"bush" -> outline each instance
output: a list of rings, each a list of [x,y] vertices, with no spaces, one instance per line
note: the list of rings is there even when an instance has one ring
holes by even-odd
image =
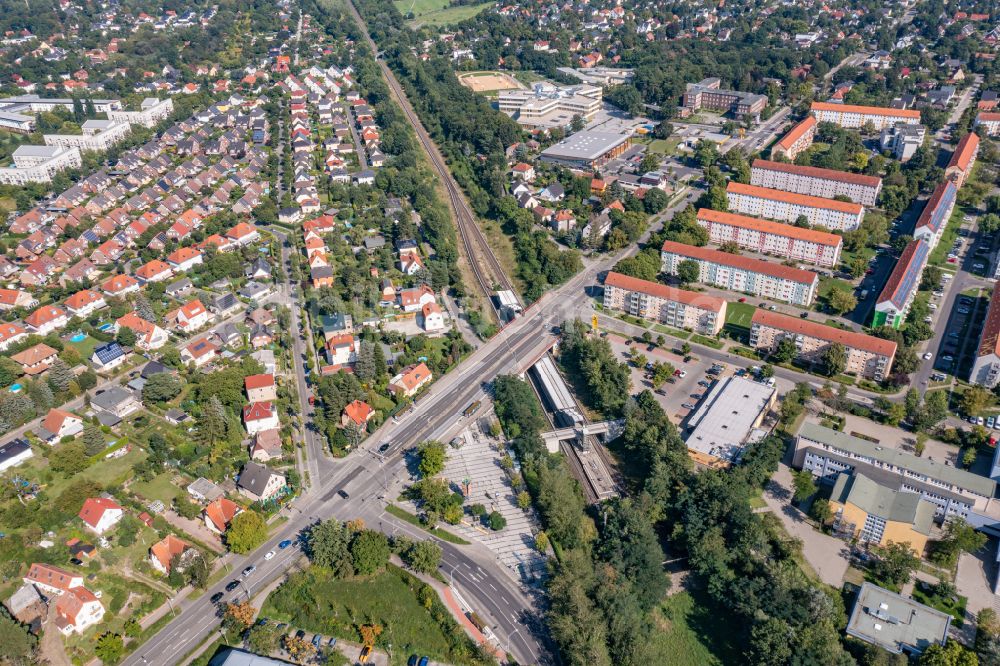
[[[489,515],[489,525],[492,530],[499,531],[506,527],[506,520],[499,512],[495,511]]]

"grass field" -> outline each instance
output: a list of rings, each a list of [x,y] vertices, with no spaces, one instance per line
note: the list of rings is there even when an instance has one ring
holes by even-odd
[[[667,666],[709,666],[741,663],[743,659],[739,645],[739,630],[726,621],[731,614],[712,600],[702,591],[681,592],[668,597],[653,613],[654,629],[650,639],[645,645],[638,663],[659,664]]]
[[[130,489],[143,497],[150,500],[159,500],[169,506],[172,502],[174,498],[181,494],[181,489],[173,483],[173,473],[167,472],[154,477],[150,482],[134,482]]]
[[[476,15],[493,4],[488,2],[476,5],[457,6],[451,7],[448,0],[396,0],[395,5],[400,12],[407,18],[411,13],[413,17],[412,23],[423,25],[445,25],[462,21]]]
[[[89,335],[80,342],[66,342],[67,345],[77,350],[83,359],[89,359],[99,342],[98,340]]]
[[[680,140],[676,138],[669,138],[667,139],[654,139],[649,143],[648,150],[652,153],[657,153],[667,155],[674,155],[680,142]]]
[[[749,336],[752,318],[756,307],[748,303],[728,302],[727,304],[726,319],[724,328],[728,329],[732,333],[741,337],[745,337]]]

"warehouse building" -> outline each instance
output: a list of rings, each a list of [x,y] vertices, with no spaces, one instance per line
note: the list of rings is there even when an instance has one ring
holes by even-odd
[[[920,124],[920,111],[915,109],[898,109],[882,107],[863,106],[824,102],[812,102],[810,110],[818,122],[830,122],[842,127],[852,129],[859,129],[871,124],[877,132],[897,124]]]
[[[882,186],[881,178],[828,169],[790,164],[759,159],[753,161],[750,185],[830,199],[840,195],[848,197],[851,201],[866,206],[874,206]]]
[[[788,302],[805,307],[812,305],[818,286],[818,275],[812,272],[748,257],[733,254],[707,248],[693,246],[666,240],[661,249],[662,272],[676,276],[681,261],[692,260],[700,267],[698,281],[733,291],[742,292]]]
[[[915,225],[913,237],[925,241],[931,250],[936,246],[950,218],[957,200],[958,189],[953,181],[947,180],[939,184],[930,197]]]
[[[838,265],[843,243],[842,237],[835,234],[802,228],[769,220],[702,208],[698,211],[697,222],[709,232],[710,242],[717,244],[735,242],[742,248],[750,251],[773,255],[778,257],[811,263],[826,267],[834,267]]]
[[[727,304],[723,299],[636,278],[611,271],[604,281],[603,307],[644,319],[658,322],[674,328],[694,331],[700,334],[714,336],[720,332],[725,322]]]
[[[907,245],[896,264],[876,302],[873,318],[872,327],[889,326],[897,329],[904,323],[906,316],[919,288],[921,277],[929,257],[930,249],[924,241],[917,239]]]
[[[857,228],[863,220],[864,208],[859,204],[788,192],[729,181],[727,188],[727,199],[729,207],[734,212],[790,222],[794,222],[804,216],[810,225],[834,230],[849,231]]]
[[[685,441],[689,455],[696,463],[709,467],[726,467],[738,463],[746,447],[766,437],[771,429],[765,422],[776,401],[777,391],[770,385],[735,376],[730,376],[716,383],[688,421]]]
[[[598,169],[611,160],[625,152],[631,144],[631,135],[584,130],[574,134],[546,149],[540,155],[541,161],[562,165],[567,167],[589,170]]]
[[[838,343],[844,347],[846,354],[846,364],[843,372],[880,382],[890,373],[897,347],[895,342],[865,334],[821,324],[804,319],[762,309],[756,309],[751,321],[750,346],[759,351],[770,353],[775,351],[783,339],[793,339],[797,350],[797,360],[810,363],[819,362],[823,354],[831,344]]]
[[[817,120],[811,114],[798,123],[770,149],[772,158],[780,157],[791,162],[801,153],[808,149],[813,143],[817,127]]]

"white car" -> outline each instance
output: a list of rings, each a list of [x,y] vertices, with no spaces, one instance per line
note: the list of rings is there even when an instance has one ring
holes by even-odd
[[[930,310],[936,310],[938,309],[938,305],[935,303],[930,303],[928,306]]]
[[[272,551],[268,551],[265,555],[264,558],[266,561],[272,559],[276,554],[274,550],[270,550]]]
[[[930,360],[932,357],[932,353],[930,352],[926,352],[922,355],[923,360]]]

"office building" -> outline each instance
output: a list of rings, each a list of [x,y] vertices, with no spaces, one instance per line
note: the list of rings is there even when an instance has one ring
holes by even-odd
[[[788,192],[730,181],[727,186],[727,199],[729,208],[734,212],[790,222],[796,222],[800,217],[804,217],[810,225],[833,230],[849,231],[857,228],[863,220],[864,208],[859,204]]]
[[[836,535],[847,540],[877,546],[883,546],[890,542],[907,544],[918,556],[924,553],[934,523],[935,506],[916,493],[892,489],[880,484],[861,473],[842,473],[836,478],[829,502],[834,518],[833,528]]]
[[[688,113],[703,109],[730,113],[738,118],[750,117],[756,120],[767,105],[768,100],[765,95],[720,89],[721,81],[718,77],[709,77],[697,83],[689,83],[683,96],[682,105]]]
[[[842,127],[852,129],[860,129],[870,124],[876,131],[898,124],[920,124],[920,111],[915,109],[900,109],[842,104],[825,102],[812,102],[810,111],[819,122],[830,122]]]
[[[781,341],[787,338],[795,342],[798,361],[810,363],[820,362],[823,354],[831,344],[838,343],[844,347],[847,359],[844,372],[875,381],[881,381],[890,373],[897,347],[895,342],[856,332],[826,325],[804,319],[762,309],[756,309],[751,321],[750,344],[754,349],[768,353],[776,351]]]
[[[130,125],[109,120],[86,120],[81,124],[82,134],[78,135],[43,135],[44,143],[49,146],[60,146],[66,148],[77,148],[83,151],[106,151],[126,138],[130,131]]]
[[[601,87],[589,85],[563,86],[556,86],[546,83],[537,83],[529,90],[501,90],[498,95],[498,104],[499,110],[514,119],[519,125],[531,129],[537,128],[566,127],[572,123],[574,117],[578,116],[585,121],[591,120],[602,107],[603,91]]]
[[[662,272],[676,276],[680,262],[690,260],[695,262],[699,269],[698,281],[733,291],[747,293],[779,300],[806,307],[812,304],[818,285],[818,277],[815,273],[779,264],[702,247],[697,247],[666,240],[661,249]]]
[[[744,249],[788,259],[811,263],[826,267],[838,266],[843,241],[840,235],[803,228],[768,220],[703,208],[698,211],[697,222],[709,232],[710,242],[717,244],[734,242]]]
[[[147,128],[151,128],[170,117],[173,111],[173,101],[169,98],[161,100],[153,97],[147,97],[142,100],[139,111],[116,110],[108,112],[108,120],[119,123],[140,125]]]
[[[621,155],[632,144],[630,135],[605,132],[589,131],[584,130],[576,133],[542,151],[540,158],[543,162],[555,163],[571,168],[577,168],[590,170],[600,168],[610,160]]]
[[[636,278],[611,271],[604,281],[603,307],[644,319],[658,322],[674,328],[694,331],[700,334],[714,336],[720,332],[725,322],[727,304],[723,299]]]
[[[923,144],[926,134],[926,128],[921,125],[898,124],[882,129],[880,136],[880,149],[891,153],[898,160],[904,163],[910,159]]]
[[[809,148],[813,143],[817,127],[817,120],[811,114],[798,123],[770,149],[772,158],[780,157],[792,162],[801,153]]]
[[[980,140],[976,133],[970,132],[960,140],[945,171],[946,178],[953,181],[959,189],[963,186],[974,166],[978,155]]]
[[[969,378],[970,382],[981,385],[990,389],[994,388],[1000,380],[1000,282],[996,282],[988,306],[987,314],[980,334],[977,352]]]
[[[904,323],[906,316],[919,288],[921,277],[929,256],[930,247],[923,240],[915,240],[907,245],[896,264],[876,302],[872,323],[872,327],[889,326],[897,329]]]
[[[83,164],[79,148],[66,148],[59,146],[20,145],[12,155],[13,165],[8,167],[0,167],[0,184],[21,185],[32,183],[49,183],[58,172],[69,169],[78,168]]]
[[[924,499],[935,505],[935,516],[939,520],[951,517],[967,518],[971,512],[985,511],[992,501],[997,484],[989,478],[925,457],[921,457],[807,421],[802,424],[796,439],[792,465],[796,468],[810,471],[822,483],[833,484],[842,472],[859,472],[882,485],[897,490],[918,493]]]
[[[759,159],[752,163],[750,185],[817,197],[832,199],[839,195],[845,196],[855,203],[867,206],[874,206],[882,186],[881,178],[828,169],[790,164]]]
[[[952,214],[957,198],[957,186],[952,180],[945,180],[937,186],[925,205],[923,210],[915,225],[913,237],[925,241],[931,250],[936,246]]]
[[[868,582],[864,582],[859,591],[846,630],[848,635],[896,654],[918,655],[933,645],[944,645],[947,640],[951,619],[950,615]]]
[[[687,425],[688,431],[685,440],[689,455],[696,463],[710,467],[728,466],[738,463],[746,447],[762,439],[771,431],[765,424],[766,418],[775,404],[777,392],[774,387],[742,377],[731,376],[721,380],[714,385],[689,420]]]

